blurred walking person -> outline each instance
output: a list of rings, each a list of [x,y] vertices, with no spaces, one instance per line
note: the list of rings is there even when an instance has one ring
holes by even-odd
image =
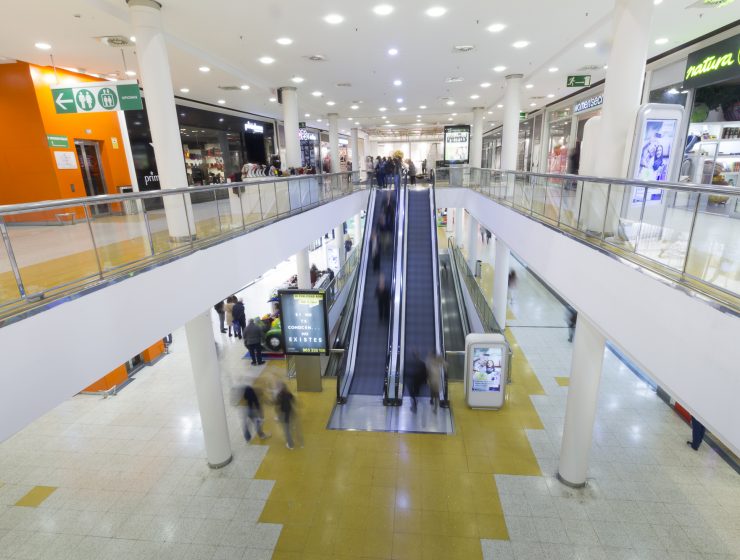
[[[243,300],[239,299],[234,304],[232,308],[233,325],[234,329],[234,334],[237,338],[242,339],[242,333],[246,326],[246,321],[245,310]]]
[[[286,441],[286,447],[290,449],[294,449],[294,438],[301,447],[303,446],[303,440],[298,421],[295,403],[295,398],[288,388],[284,383],[280,383],[279,389],[275,399],[275,404],[278,414],[279,420],[283,428]]]
[[[244,332],[244,342],[250,354],[252,365],[261,365],[265,363],[262,356],[262,330],[259,325],[257,325],[254,319],[250,318]]]
[[[214,308],[217,313],[219,317],[220,327],[220,333],[226,333],[227,331],[225,327],[225,318],[224,301],[222,300],[215,304]]]
[[[577,313],[574,309],[569,307],[566,311],[566,321],[568,328],[569,335],[568,338],[568,342],[573,342],[575,331],[576,324],[577,320]]]
[[[390,297],[390,292],[386,283],[384,274],[382,272],[379,276],[378,283],[376,289],[375,296],[377,300],[379,321],[384,322],[389,319]]]
[[[249,385],[247,385],[244,392],[244,398],[246,402],[247,412],[244,427],[244,435],[247,442],[251,441],[252,435],[249,428],[250,422],[254,430],[261,439],[265,439],[271,436],[265,433],[262,428],[264,420],[264,415],[259,398],[255,390]]]
[[[238,299],[233,295],[228,297],[224,306],[225,317],[226,323],[228,327],[228,337],[234,336],[232,335],[233,323],[233,308]]]
[[[408,383],[409,395],[412,400],[411,411],[415,413],[417,410],[417,400],[420,394],[422,388],[427,379],[426,367],[419,354],[415,349],[413,352],[413,357],[408,367],[409,379]]]
[[[426,378],[430,391],[431,396],[430,403],[432,406],[434,414],[438,409],[440,401],[440,395],[442,372],[446,365],[444,358],[440,355],[430,354],[425,361],[425,365],[427,378]]]
[[[508,298],[509,304],[513,304],[514,300],[514,295],[513,291],[517,284],[517,277],[516,272],[511,268],[508,275]]]

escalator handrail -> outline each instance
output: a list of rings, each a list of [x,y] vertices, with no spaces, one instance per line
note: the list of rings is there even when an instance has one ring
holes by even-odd
[[[434,291],[435,335],[435,347],[436,355],[443,357],[445,356],[444,330],[442,324],[441,301],[441,294],[439,272],[439,253],[437,229],[437,221],[436,190],[433,184],[430,189],[430,214],[432,245],[432,268]],[[442,367],[442,378],[441,388],[443,393],[441,402],[448,403],[448,389],[446,369]]]
[[[403,228],[406,220],[406,212],[402,211],[407,195],[405,185],[397,190],[394,231],[393,262],[391,285],[392,302],[389,323],[388,350],[384,388],[385,403],[395,403],[398,396],[398,380],[400,376],[399,363],[399,354],[402,343],[402,336],[403,330],[401,326],[402,316],[400,305],[401,298],[405,292],[404,285],[404,270],[399,270],[399,262],[403,257],[404,248],[399,246],[399,230]],[[395,380],[391,392],[391,378]]]
[[[397,400],[402,397],[403,393],[402,374],[405,370],[405,346],[407,291],[401,282],[402,286],[401,291],[398,295],[396,303],[400,306],[399,310],[400,318],[399,340],[397,354],[397,362],[395,390],[394,398]],[[402,277],[404,281],[407,276],[408,238],[408,220],[409,200],[408,189],[404,187],[403,206],[403,213],[404,217],[402,225],[400,224],[402,231],[402,253],[399,255]]]
[[[369,257],[369,245],[372,234],[372,229],[375,217],[375,202],[377,195],[377,189],[371,187],[366,211],[364,232],[360,267],[358,271],[358,288],[355,294],[355,307],[354,318],[352,326],[347,363],[340,393],[338,398],[342,399],[346,396],[353,377],[359,336],[360,322],[361,322],[364,293]]]
[[[470,324],[466,306],[463,299],[461,284],[460,285],[459,271],[454,253],[455,249],[455,243],[454,236],[450,236],[448,239],[448,252],[450,259],[451,273],[453,277],[453,284],[457,298],[457,302],[463,328],[463,332],[465,337],[470,333]]]
[[[331,348],[332,350],[339,348],[346,349],[349,336],[353,324],[355,297],[359,275],[355,273],[348,288],[350,290],[348,294],[347,303],[342,311],[341,318]],[[333,376],[335,369],[337,374],[336,392],[337,402],[342,403],[343,401],[341,393],[342,383],[347,372],[345,370],[348,354],[345,350],[339,358],[335,358],[336,354],[332,353],[329,358],[329,362],[324,374],[326,376]]]

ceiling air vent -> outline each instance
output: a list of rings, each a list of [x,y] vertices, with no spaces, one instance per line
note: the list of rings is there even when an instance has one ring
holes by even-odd
[[[592,71],[599,70],[603,68],[603,66],[599,65],[586,65],[578,69],[578,71]]]
[[[462,82],[464,78],[460,77],[449,77],[444,81],[447,83],[455,83]]]
[[[106,36],[96,37],[99,41],[108,46],[116,48],[129,47],[133,47],[134,43],[130,41],[128,37],[117,35],[115,36]]]
[[[725,6],[733,2],[735,0],[700,0],[688,5],[685,9],[703,9],[720,8]]]
[[[240,86],[230,85],[225,86],[223,85],[219,85],[218,88],[225,91],[239,91],[241,90]]]
[[[326,61],[326,57],[324,55],[320,54],[315,54],[313,55],[309,55],[304,58],[306,58],[311,61],[317,62],[321,62]]]
[[[340,82],[335,85],[338,87],[352,87],[352,84],[348,82]]]
[[[453,47],[453,52],[465,53],[473,51],[476,47],[472,45],[457,45]]]

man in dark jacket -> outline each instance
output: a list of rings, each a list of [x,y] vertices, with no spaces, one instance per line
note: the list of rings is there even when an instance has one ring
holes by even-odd
[[[240,298],[234,305],[232,309],[233,324],[234,328],[235,336],[242,340],[242,333],[246,326],[246,319],[244,306],[243,302]]]
[[[225,312],[223,299],[216,304],[215,303],[214,308],[217,313],[219,317],[220,327],[220,333],[226,333],[227,331],[225,327]]]
[[[255,322],[251,317],[244,331],[244,339],[245,345],[248,349],[252,360],[251,365],[259,365],[264,364],[262,357],[262,329]]]
[[[258,435],[262,439],[266,439],[270,434],[265,434],[262,428],[264,416],[258,396],[254,389],[251,386],[247,385],[245,389],[244,396],[247,408],[247,418],[245,422],[244,433],[248,443],[251,439],[251,434],[249,428],[249,422],[251,421]]]

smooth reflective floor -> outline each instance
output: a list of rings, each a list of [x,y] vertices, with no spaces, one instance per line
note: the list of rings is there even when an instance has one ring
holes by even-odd
[[[440,408],[435,412],[432,407],[428,398],[419,397],[416,412],[411,410],[411,404],[405,401],[401,407],[391,407],[383,405],[382,398],[376,396],[360,395],[349,395],[346,403],[342,405],[336,405],[327,426],[329,429],[371,431],[384,432],[446,434],[454,431],[453,422],[450,409]]]

